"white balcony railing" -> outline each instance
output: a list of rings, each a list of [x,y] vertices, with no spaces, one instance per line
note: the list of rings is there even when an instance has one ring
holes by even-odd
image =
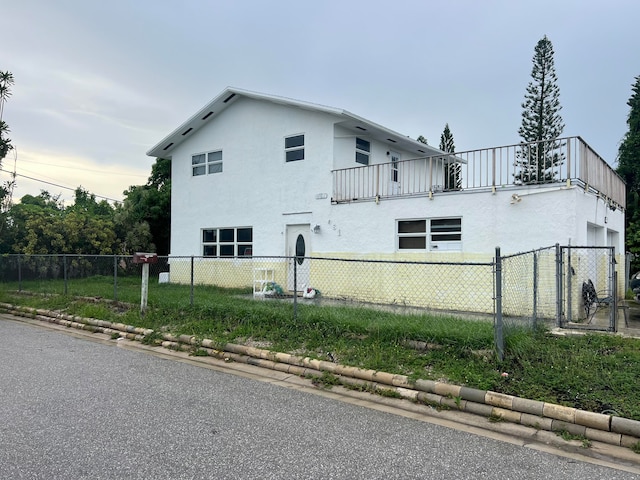
[[[332,203],[339,203],[411,196],[431,196],[444,192],[480,190],[492,190],[513,186],[562,183],[579,185],[604,197],[614,206],[624,208],[626,204],[626,191],[624,182],[608,163],[604,160],[579,137],[568,137],[549,141],[518,144],[470,151],[334,170]]]

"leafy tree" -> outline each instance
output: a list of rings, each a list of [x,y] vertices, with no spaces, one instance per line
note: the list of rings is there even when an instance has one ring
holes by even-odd
[[[564,126],[560,113],[559,91],[554,63],[554,50],[551,42],[546,35],[536,44],[533,58],[532,79],[527,86],[524,103],[522,103],[522,122],[518,132],[524,144],[520,149],[515,163],[521,170],[515,174],[515,180],[524,184],[549,182],[555,180],[557,169],[564,161],[564,157],[559,151],[562,142],[553,141],[562,135]]]
[[[421,135],[417,138],[417,141],[422,143],[424,144],[428,144],[427,138]]]
[[[94,196],[80,188],[76,192],[76,203],[65,209],[57,197],[52,197],[46,190],[37,196],[25,195],[20,202],[10,208],[7,215],[9,227],[2,248],[4,252],[31,254],[116,254],[118,244],[113,221],[114,212],[112,207],[105,202],[96,202]]]
[[[54,197],[44,190],[37,196],[27,195],[23,196],[19,203],[11,206],[7,213],[7,223],[8,227],[6,233],[2,238],[4,243],[2,247],[3,253],[58,253],[51,251],[51,241],[48,232],[45,238],[45,231],[50,232],[57,225],[63,209],[59,196]]]
[[[4,107],[6,102],[11,95],[11,88],[14,83],[13,75],[9,72],[0,71],[0,167],[2,167],[2,161],[13,147],[10,140],[7,135],[9,131],[8,125],[3,121]],[[0,185],[0,237],[4,237],[4,232],[6,225],[6,213],[11,203],[11,198],[15,181],[15,172],[11,179]],[[0,239],[0,246],[2,242]]]
[[[151,174],[146,185],[138,186],[132,186],[124,192],[125,199],[122,205],[118,210],[116,216],[116,226],[118,235],[122,242],[121,251],[125,253],[132,253],[136,251],[154,251],[161,255],[169,254],[170,230],[171,182],[171,159],[158,158],[152,168]]]
[[[619,148],[617,173],[625,180],[627,188],[626,227],[626,245],[628,250],[639,258],[633,263],[637,269],[640,264],[640,76],[637,76],[632,87],[632,94],[627,103],[630,108],[627,123],[629,128]]]
[[[445,189],[452,190],[458,190],[462,187],[461,172],[461,165],[458,163],[449,163],[447,166],[447,173],[445,181]],[[455,152],[455,147],[453,135],[450,130],[448,123],[445,126],[440,138],[439,149],[445,152],[451,153]]]
[[[3,121],[4,106],[6,102],[11,95],[11,88],[14,83],[14,78],[11,72],[0,71],[0,167],[2,161],[6,156],[12,147],[10,139],[6,135],[9,131],[8,125]]]

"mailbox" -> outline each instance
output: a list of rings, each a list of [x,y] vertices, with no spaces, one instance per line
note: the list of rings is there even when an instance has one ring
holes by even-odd
[[[146,253],[138,252],[133,255],[133,264],[152,264],[158,262],[158,257],[156,253]]]

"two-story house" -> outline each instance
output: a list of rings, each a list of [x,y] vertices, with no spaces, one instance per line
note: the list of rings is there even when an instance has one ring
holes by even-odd
[[[619,254],[624,252],[624,223],[625,185],[619,177],[579,136],[534,146],[516,145],[449,154],[341,109],[228,87],[146,153],[152,157],[172,158],[171,256],[203,256],[209,259],[298,256],[299,283],[312,283],[305,259],[313,257],[461,261],[491,259],[497,245],[507,254],[558,244],[614,246]],[[542,153],[562,158],[545,182],[522,181],[523,165],[534,163]],[[173,261],[171,278],[177,280],[178,268]]]

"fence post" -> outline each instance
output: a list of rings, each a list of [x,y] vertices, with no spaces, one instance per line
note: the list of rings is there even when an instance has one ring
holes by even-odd
[[[190,262],[190,306],[194,306],[194,257],[192,254]]]
[[[117,302],[118,298],[117,297],[117,274],[118,262],[117,255],[114,255],[113,269],[114,285],[114,302]]]
[[[294,306],[293,317],[294,323],[298,322],[297,321],[297,255],[293,257],[294,270],[293,281],[293,296],[294,294],[293,301]]]
[[[495,254],[495,279],[494,277],[496,291],[495,302],[495,314],[494,337],[494,341],[498,358],[501,362],[504,358],[504,341],[503,328],[502,305],[502,269],[500,247],[496,247]]]
[[[534,329],[537,327],[537,312],[538,290],[538,285],[539,281],[538,274],[538,251],[534,251],[533,258],[533,317],[532,321]]]
[[[559,244],[557,242],[556,246],[556,323],[559,328],[562,328],[563,325],[562,318],[562,254],[561,249]]]
[[[67,295],[68,291],[68,287],[67,270],[67,264],[66,255],[63,255],[63,265],[64,285],[64,295]]]
[[[18,257],[18,291],[21,292],[22,290],[22,277],[21,262],[22,254],[19,254]]]
[[[572,312],[572,273],[573,269],[571,261],[571,243],[567,247],[567,281],[566,279],[567,289],[566,302],[567,306],[566,308],[567,312],[566,319],[569,322],[573,321]]]
[[[618,273],[616,270],[616,264],[614,247],[611,247],[609,251],[610,263],[610,267],[612,274],[611,283],[612,281],[612,289],[610,293],[612,301],[611,309],[610,314],[610,319],[609,332],[617,332],[617,326],[618,304]]]

